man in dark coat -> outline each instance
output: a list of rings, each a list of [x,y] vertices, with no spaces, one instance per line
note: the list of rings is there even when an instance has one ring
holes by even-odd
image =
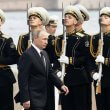
[[[24,52],[20,58],[18,65],[19,75],[18,73],[18,78],[20,93],[20,99],[22,104],[25,109],[38,110],[48,110],[47,105],[48,107],[48,81],[52,80],[51,81],[51,83],[52,83],[56,86],[66,94],[69,92],[67,87],[64,85],[51,68],[50,62],[48,56],[44,50],[43,50],[46,46],[48,42],[48,36],[47,32],[43,31],[36,31],[32,33],[33,39],[32,37],[33,42],[31,47]]]
[[[55,46],[54,48],[55,42],[55,35],[58,24],[58,16],[54,15],[49,17],[49,22],[45,27],[46,31],[50,34],[48,38],[48,44],[46,48],[45,49],[45,50],[47,53],[49,57],[50,62],[52,66],[52,69],[56,70],[54,71],[58,71],[58,69],[54,66],[56,65],[54,65],[56,61],[57,63],[57,57],[55,53]],[[53,109],[51,110],[56,110],[54,109],[58,108],[59,99],[58,101],[59,97],[59,91],[55,88],[54,87],[52,83],[51,82],[49,83],[50,87],[49,87],[51,94],[50,95],[50,99],[49,104],[50,102],[49,107],[50,105],[50,110]]]

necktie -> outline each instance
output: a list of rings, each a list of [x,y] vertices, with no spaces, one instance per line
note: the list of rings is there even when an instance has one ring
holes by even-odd
[[[44,66],[45,68],[46,66],[46,64],[45,64],[43,52],[41,50],[40,55],[41,53],[41,59]]]

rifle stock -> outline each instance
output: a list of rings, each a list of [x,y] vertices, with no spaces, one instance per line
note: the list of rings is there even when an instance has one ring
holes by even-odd
[[[63,45],[64,43],[63,47],[64,45],[63,51],[62,49],[63,53],[61,54],[65,56],[66,54],[66,33],[65,31],[63,35],[64,35]],[[62,82],[64,80],[65,70],[65,63],[63,63],[62,65],[62,69],[61,73],[62,72],[61,78]]]
[[[63,10],[64,12],[63,7],[63,2],[62,5],[62,18],[63,30],[63,43],[62,41],[63,45],[62,51],[63,53],[61,54],[65,56],[66,54],[66,27],[64,25],[64,15]],[[64,80],[65,70],[65,63],[62,64],[62,69],[61,74],[62,72],[61,77],[62,82]]]
[[[101,92],[101,81],[98,81],[96,87],[96,94],[100,94]]]
[[[96,94],[100,94],[101,92],[101,82],[102,70],[102,64],[100,62],[99,67],[99,76],[100,76],[98,80],[97,79],[96,90]]]
[[[99,4],[99,23],[100,29],[100,33],[99,46],[99,53],[100,51],[99,55],[102,55],[103,53],[103,35],[101,27],[101,23],[100,14],[100,1]],[[97,81],[96,86],[96,94],[100,94],[101,92],[101,84],[102,70],[102,63],[99,63],[99,69],[98,73],[100,77],[99,78]]]

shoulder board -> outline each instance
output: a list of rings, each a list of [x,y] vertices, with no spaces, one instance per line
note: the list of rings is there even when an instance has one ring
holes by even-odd
[[[84,37],[85,35],[81,33],[77,32],[76,35],[78,35],[80,37]]]
[[[7,39],[11,37],[5,34],[3,34],[2,37]]]

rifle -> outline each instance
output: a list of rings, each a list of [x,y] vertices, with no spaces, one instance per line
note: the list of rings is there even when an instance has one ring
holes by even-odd
[[[63,53],[61,54],[65,56],[66,54],[66,44],[67,46],[66,37],[66,27],[64,25],[64,15],[63,2],[62,5],[62,17],[63,31],[63,39],[62,43],[63,43],[62,51]],[[64,80],[65,70],[65,63],[64,63],[60,66],[62,66],[62,69],[61,74],[62,72],[61,77],[62,82]]]
[[[101,29],[101,25],[100,12],[100,1],[99,3],[99,22],[100,32],[99,45],[99,49],[100,47],[99,52],[100,52],[99,55],[102,55],[103,53],[103,34]],[[102,93],[101,92],[101,84],[102,70],[102,63],[98,63],[100,64],[97,66],[99,66],[99,70],[98,73],[100,77],[99,78],[97,81],[96,86],[96,94]]]
[[[62,44],[63,42],[62,53],[63,51],[62,55],[65,55],[66,53],[66,26],[65,28],[64,23],[63,10],[63,2],[62,4],[62,17],[63,31],[63,39]],[[55,110],[58,110],[59,97],[59,93],[57,89],[55,89]],[[65,70],[65,63],[64,63],[60,66],[62,66],[61,77],[59,78],[63,81],[64,80]]]
[[[32,42],[32,36],[31,29],[29,21],[28,11],[29,7],[27,2],[27,22],[29,34],[28,47],[29,48],[31,46]],[[31,6],[32,8],[32,4],[31,2]]]

